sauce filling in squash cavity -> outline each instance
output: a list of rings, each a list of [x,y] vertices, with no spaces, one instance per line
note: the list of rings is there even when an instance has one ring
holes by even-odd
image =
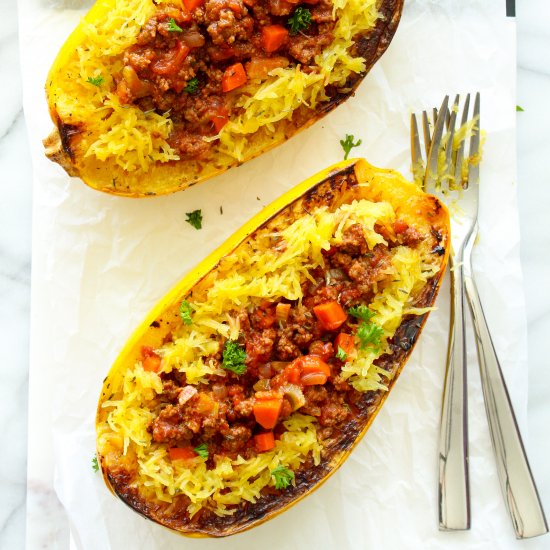
[[[105,422],[98,426],[98,448],[118,447],[138,465],[131,481],[154,500],[183,503],[189,517],[206,510],[217,515],[232,515],[243,500],[253,503],[267,492],[282,491],[291,484],[298,469],[320,464],[324,452],[361,413],[368,402],[364,395],[384,392],[392,375],[394,335],[404,318],[415,318],[430,309],[415,307],[419,291],[438,273],[441,253],[440,238],[436,230],[412,226],[397,216],[391,204],[360,199],[331,210],[320,206],[282,229],[268,225],[235,249],[181,301],[181,322],[158,348],[142,347],[140,359],[123,373],[119,389],[101,405],[108,412]],[[106,465],[114,477],[123,463]]]

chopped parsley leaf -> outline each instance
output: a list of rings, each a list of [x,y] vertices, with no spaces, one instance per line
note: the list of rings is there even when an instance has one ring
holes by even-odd
[[[223,354],[222,368],[233,372],[238,375],[242,375],[246,370],[245,359],[246,361],[246,351],[235,341],[231,340],[227,340],[224,347]]]
[[[346,160],[352,148],[357,147],[362,144],[362,140],[360,138],[355,144],[353,141],[355,136],[346,134],[345,138],[344,140],[340,140],[340,143],[345,153],[344,160]]]
[[[375,314],[374,312],[370,310],[366,305],[360,305],[349,308],[348,313],[352,316],[362,320],[366,322],[370,320]]]
[[[191,325],[193,321],[192,320],[192,309],[190,304],[185,300],[183,300],[180,305],[180,315],[185,325]]]
[[[361,322],[357,330],[357,336],[360,341],[360,348],[364,350],[369,346],[377,350],[379,349],[381,342],[381,337],[383,334],[383,328],[375,323],[371,323]]]
[[[104,78],[100,73],[100,75],[93,77],[88,77],[87,81],[86,82],[91,84],[97,87],[100,87],[104,82]]]
[[[348,354],[339,346],[338,345],[336,356],[336,358],[342,361],[346,361],[348,357]]]
[[[94,456],[92,459],[92,468],[94,472],[98,472],[99,470],[99,466],[97,456]]]
[[[168,31],[173,32],[182,32],[182,28],[179,27],[176,23],[174,19],[175,18],[170,18],[168,25]]]
[[[206,443],[203,443],[198,446],[194,448],[194,450],[201,458],[208,459],[209,454],[208,447]]]
[[[280,465],[271,472],[271,474],[274,478],[275,482],[275,489],[285,489],[291,484],[295,477],[294,472],[287,468],[282,465]]]
[[[516,106],[516,112],[524,112],[524,110],[521,106],[517,105]]]
[[[288,19],[288,23],[290,27],[290,34],[295,35],[309,27],[312,21],[311,17],[311,13],[309,9],[298,6],[295,11],[293,15]]]
[[[187,217],[185,221],[189,223],[191,225],[198,230],[202,228],[202,211],[199,209],[194,211],[186,213]]]
[[[199,81],[197,77],[194,77],[188,81],[186,87],[182,90],[189,94],[194,94],[198,92],[199,90]]]

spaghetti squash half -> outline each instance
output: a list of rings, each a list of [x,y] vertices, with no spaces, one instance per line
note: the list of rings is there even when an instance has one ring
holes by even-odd
[[[105,379],[97,413],[97,446],[99,460],[107,486],[133,509],[156,522],[189,536],[224,536],[245,530],[276,515],[312,491],[338,468],[369,427],[408,358],[435,300],[449,253],[449,219],[444,206],[393,171],[374,168],[365,161],[355,159],[330,168],[299,185],[266,208],[194,269],[158,304],[128,342]]]
[[[389,44],[398,24],[404,0],[98,0],[63,46],[48,75],[46,90],[48,103],[55,130],[44,142],[47,156],[92,187],[115,195],[144,196],[176,192],[263,153],[317,120],[348,98]]]

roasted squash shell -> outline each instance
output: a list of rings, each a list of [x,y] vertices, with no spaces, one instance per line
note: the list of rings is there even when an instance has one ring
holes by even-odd
[[[253,218],[183,278],[151,312],[129,340],[112,367],[104,382],[97,413],[98,456],[105,481],[110,490],[138,513],[158,523],[188,536],[227,536],[250,528],[278,515],[318,487],[339,468],[367,431],[387,397],[410,354],[428,317],[427,311],[434,303],[446,266],[450,246],[448,211],[436,197],[426,194],[395,171],[375,168],[361,158],[342,162],[319,173],[289,191]],[[228,515],[217,515],[213,513],[199,513],[190,517],[177,504],[178,494],[171,503],[159,500],[138,483],[136,473],[138,466],[136,456],[130,444],[113,432],[109,423],[107,401],[119,399],[125,383],[125,374],[139,362],[143,347],[159,348],[182,323],[179,310],[181,302],[199,285],[216,278],[220,263],[240,246],[247,243],[263,228],[283,228],[313,211],[317,207],[326,207],[329,211],[361,199],[390,202],[399,218],[436,238],[437,244],[431,253],[437,270],[411,297],[417,313],[404,315],[388,344],[391,350],[384,360],[387,390],[369,391],[363,393],[355,414],[328,447],[323,449],[317,465],[307,460],[295,472],[295,483],[280,491],[267,490],[254,502],[243,502]]]
[[[327,84],[311,99],[298,93],[296,100],[286,114],[275,121],[243,135],[240,128],[227,130],[233,121],[232,115],[219,140],[212,142],[212,150],[199,160],[178,159],[177,151],[172,150],[166,141],[171,131],[170,112],[145,112],[135,105],[121,105],[116,94],[117,81],[120,77],[124,48],[116,42],[132,24],[131,15],[125,12],[131,2],[116,0],[98,0],[62,47],[49,72],[46,84],[46,95],[51,118],[56,128],[44,142],[46,155],[65,169],[69,175],[79,177],[92,188],[116,195],[138,197],[166,194],[185,189],[255,157],[283,142],[299,131],[308,127],[353,95],[358,85],[387,48],[398,26],[404,0],[370,0],[377,13],[369,28],[356,33],[349,42],[345,64],[354,58],[355,68],[349,71],[343,81]],[[238,89],[231,93],[241,113],[239,97],[247,98],[264,82],[253,81],[242,92]],[[151,0],[131,0],[136,4],[152,3]],[[132,159],[128,159],[119,153],[122,148]],[[280,94],[288,93],[288,88],[282,87]],[[329,67],[327,75],[336,74]],[[357,14],[361,12],[359,3],[356,7]]]

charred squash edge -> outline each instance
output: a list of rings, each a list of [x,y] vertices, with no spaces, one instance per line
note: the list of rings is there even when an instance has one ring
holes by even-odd
[[[431,195],[425,195],[414,185],[392,170],[375,168],[363,159],[351,159],[327,168],[293,188],[262,210],[185,276],[153,309],[127,342],[104,381],[96,418],[97,423],[101,422],[102,411],[101,404],[108,397],[116,379],[128,365],[135,364],[142,345],[159,345],[164,334],[163,325],[179,321],[178,309],[181,299],[219,263],[220,259],[228,254],[265,224],[288,208],[300,213],[316,202],[327,204],[339,199],[339,194],[348,190],[347,181],[366,182],[379,177],[387,178],[390,189],[401,193],[399,200],[412,195],[425,197],[426,212],[418,212],[439,227],[441,245],[435,253],[441,256],[440,271],[425,286],[416,302],[417,307],[431,306],[435,300],[445,271],[450,248],[449,217],[446,207]],[[177,521],[160,520],[155,515],[155,504],[148,502],[133,488],[107,471],[104,458],[98,448],[98,453],[104,479],[109,489],[132,509],[152,521],[190,537],[223,537],[240,532],[260,524],[277,515],[315,490],[337,470],[368,430],[391,390],[413,349],[428,316],[424,315],[405,317],[392,340],[393,358],[390,362],[392,377],[388,384],[388,391],[370,396],[364,393],[365,407],[358,421],[351,421],[337,445],[329,449],[329,459],[324,458],[319,466],[303,471],[296,471],[296,487],[290,486],[283,495],[270,495],[261,499],[255,504],[244,504],[233,516],[217,517],[199,529],[187,530]]]
[[[80,25],[74,30],[60,50],[49,72],[45,88],[50,115],[55,127],[49,136],[43,140],[46,156],[65,170],[69,176],[80,177],[86,185],[109,194],[135,198],[141,198],[173,193],[209,179],[262,154],[279,145],[297,133],[309,127],[355,94],[357,88],[366,75],[387,49],[397,29],[402,13],[404,0],[381,0],[379,10],[381,15],[374,28],[357,38],[356,43],[357,54],[365,59],[366,68],[364,72],[351,75],[344,88],[346,92],[339,92],[329,101],[321,105],[316,113],[298,127],[292,120],[288,125],[288,130],[283,142],[267,140],[262,152],[249,155],[242,161],[235,161],[204,176],[186,180],[184,169],[185,161],[177,161],[173,163],[174,169],[181,173],[180,181],[167,190],[163,189],[159,192],[155,185],[139,191],[125,189],[123,185],[112,187],[93,181],[93,177],[83,174],[80,168],[74,145],[74,141],[83,130],[78,126],[65,123],[61,118],[49,96],[49,90],[55,74],[64,66],[77,45],[81,42],[83,35]],[[96,3],[84,17],[84,22],[91,22],[110,6],[106,3]],[[154,179],[148,174],[143,174],[143,179]],[[120,169],[119,177],[124,171]],[[304,113],[309,114],[309,108]]]

